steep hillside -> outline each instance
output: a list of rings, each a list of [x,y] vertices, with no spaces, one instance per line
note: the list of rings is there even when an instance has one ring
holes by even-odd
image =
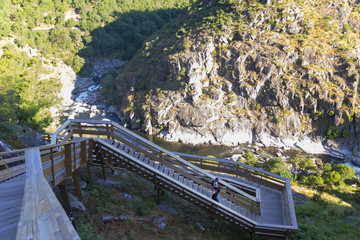
[[[360,1],[323,1],[301,0],[278,1],[264,0],[235,1],[231,0],[209,1],[196,1],[177,23],[169,24],[149,42],[144,47],[120,73],[115,83],[119,95],[122,99],[117,112],[123,123],[127,123],[134,129],[142,128],[148,133],[152,133],[172,141],[234,145],[245,142],[252,142],[266,145],[289,146],[296,145],[315,152],[320,152],[334,143],[316,144],[326,139],[345,139],[348,146],[357,146],[355,138],[360,135],[360,118],[358,89],[360,54]]]
[[[0,109],[2,114],[0,118],[0,137],[16,136],[20,134],[24,126],[29,126],[39,131],[48,126],[53,120],[68,116],[63,114],[66,109],[74,116],[78,106],[83,105],[84,101],[75,101],[85,90],[92,85],[95,80],[97,87],[102,77],[107,77],[105,81],[112,81],[113,75],[108,73],[108,69],[99,75],[99,65],[110,62],[117,62],[131,59],[149,36],[182,13],[184,7],[189,6],[189,0],[166,0],[162,1],[148,0],[61,0],[57,1],[45,0],[0,0]],[[75,73],[87,78],[79,78]],[[98,100],[97,104],[106,105]],[[110,68],[112,64],[106,64]]]

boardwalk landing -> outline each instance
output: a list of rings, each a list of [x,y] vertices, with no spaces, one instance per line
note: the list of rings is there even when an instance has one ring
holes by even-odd
[[[260,189],[260,195],[262,200],[261,209],[261,214],[257,220],[260,223],[264,224],[268,224],[285,225],[286,224],[284,212],[283,200],[283,196],[282,192],[268,187],[245,180],[241,178],[230,176],[219,174],[214,174],[221,179],[227,180],[231,180],[254,187]]]

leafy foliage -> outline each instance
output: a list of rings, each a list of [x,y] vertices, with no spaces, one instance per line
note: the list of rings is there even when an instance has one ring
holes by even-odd
[[[256,166],[258,164],[258,160],[254,155],[254,154],[250,152],[246,152],[244,155],[245,160],[244,163],[251,166]]]
[[[263,168],[264,166],[265,170],[272,172],[286,178],[292,179],[292,174],[291,172],[286,165],[286,164],[282,159],[278,157],[279,158],[274,158],[270,159],[264,163]]]
[[[10,36],[15,39],[15,44],[20,48],[27,46],[38,49],[41,56],[52,60],[55,64],[60,58],[77,73],[84,75],[88,74],[89,65],[84,58],[115,57],[125,60],[131,59],[147,38],[181,13],[183,8],[190,4],[191,0],[169,0],[165,1],[145,0],[104,0],[100,1],[88,0],[0,0],[0,39],[8,40]],[[2,116],[0,118],[0,129],[2,134],[9,134],[15,130],[16,126],[27,125],[39,130],[49,125],[52,120],[50,114],[45,110],[57,103],[56,94],[60,87],[56,79],[51,79],[39,81],[39,75],[47,71],[41,68],[41,62],[16,51],[7,50],[4,46],[4,54],[0,54],[0,99]],[[112,100],[116,99],[112,82],[115,76],[111,73],[103,82],[104,93]]]
[[[0,109],[1,113],[0,120],[0,132],[3,134],[15,134],[16,126],[27,125],[39,131],[48,125],[52,121],[51,116],[47,109],[55,104],[58,99],[57,94],[60,86],[57,80],[52,78],[40,80],[38,73],[42,71],[43,66],[41,60],[35,60],[31,58],[25,53],[20,53],[10,45],[4,48],[4,52],[0,59]]]

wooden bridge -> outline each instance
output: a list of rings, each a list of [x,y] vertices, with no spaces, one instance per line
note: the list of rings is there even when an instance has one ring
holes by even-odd
[[[291,190],[290,181],[277,175],[237,162],[179,153],[170,152],[137,135],[125,128],[113,122],[107,121],[79,120],[69,120],[52,135],[51,144],[35,148],[18,150],[0,154],[0,239],[80,239],[64,210],[50,188],[69,181],[74,182],[78,196],[82,200],[77,171],[80,166],[86,166],[89,178],[91,180],[90,165],[96,165],[101,167],[105,178],[105,168],[109,168],[114,172],[116,167],[125,168],[154,183],[159,194],[160,189],[167,190],[188,201],[211,212],[211,213],[248,231],[253,235],[260,235],[269,238],[289,238],[292,231],[297,229],[297,224]],[[211,181],[216,177],[220,178],[219,185],[221,189],[218,202],[211,199]]]

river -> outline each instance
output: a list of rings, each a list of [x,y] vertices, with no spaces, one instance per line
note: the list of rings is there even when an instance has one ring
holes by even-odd
[[[170,151],[177,152],[187,153],[196,155],[207,156],[211,156],[222,159],[227,158],[237,157],[242,155],[248,151],[252,152],[257,157],[264,158],[268,158],[277,157],[281,155],[282,158],[287,159],[295,156],[296,155],[303,155],[307,157],[313,158],[317,158],[321,159],[323,163],[329,162],[332,164],[336,164],[341,163],[349,166],[355,170],[356,175],[360,177],[360,167],[356,166],[349,162],[345,163],[340,159],[328,155],[322,154],[308,154],[294,150],[286,150],[278,149],[274,147],[260,147],[250,144],[241,144],[240,146],[234,147],[220,146],[203,144],[199,145],[193,145],[185,144],[177,142],[168,142],[160,138],[153,136],[147,135],[143,132],[139,131],[133,131],[141,136],[166,149]]]

